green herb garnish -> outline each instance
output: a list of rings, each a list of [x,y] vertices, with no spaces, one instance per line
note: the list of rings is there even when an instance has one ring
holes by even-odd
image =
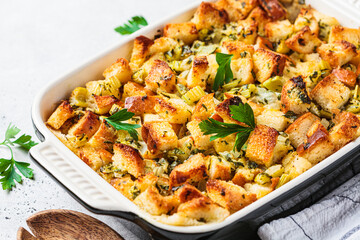
[[[137,124],[122,123],[124,122],[121,122],[132,118],[135,114],[131,112],[128,112],[127,109],[123,109],[118,112],[107,118],[104,119],[117,130],[124,130],[128,132],[133,139],[137,141],[138,139],[138,134],[136,130],[134,130],[141,127],[141,126]]]
[[[215,91],[217,91],[221,85],[222,86],[224,83],[229,83],[233,78],[233,74],[230,66],[231,60],[231,59],[233,56],[232,54],[216,53],[216,60],[219,66],[214,80],[213,89]]]
[[[244,144],[245,144],[250,135],[250,133],[254,130],[255,126],[254,114],[252,109],[249,104],[245,103],[245,104],[240,103],[240,105],[230,105],[229,107],[232,118],[247,125],[248,126],[237,125],[239,124],[225,123],[210,118],[199,123],[199,127],[205,135],[216,134],[210,137],[210,141],[212,141],[219,138],[223,138],[231,134],[236,133],[236,138],[234,148],[239,152]]]
[[[31,136],[24,134],[15,140],[13,140],[20,131],[16,126],[9,124],[5,134],[5,139],[0,145],[5,146],[10,150],[11,155],[11,159],[0,158],[0,176],[2,177],[0,180],[3,190],[11,190],[16,185],[15,181],[21,184],[22,180],[22,176],[17,173],[16,168],[25,178],[33,178],[33,169],[29,168],[30,163],[15,161],[13,151],[11,147],[16,145],[20,146],[24,150],[28,151],[34,146],[38,144],[31,140]]]
[[[125,24],[114,29],[114,30],[122,35],[127,35],[135,32],[141,28],[141,26],[147,26],[148,24],[145,18],[141,16],[135,16],[130,20],[128,20],[128,24]]]

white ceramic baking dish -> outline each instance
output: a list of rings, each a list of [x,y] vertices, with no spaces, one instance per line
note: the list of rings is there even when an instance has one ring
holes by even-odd
[[[85,85],[88,81],[101,79],[103,70],[110,65],[119,57],[129,57],[133,39],[141,34],[152,38],[165,24],[173,22],[181,22],[189,20],[201,1],[196,1],[191,5],[160,21],[144,28],[125,38],[117,44],[61,77],[56,79],[42,89],[35,99],[32,108],[32,116],[33,122],[43,142],[32,148],[30,152],[32,157],[49,173],[73,194],[81,202],[92,211],[106,214],[121,213],[116,215],[130,219],[140,219],[153,229],[160,231],[184,234],[188,236],[202,235],[206,233],[214,232],[237,222],[241,219],[249,219],[255,211],[263,207],[273,205],[274,201],[311,181],[320,172],[326,174],[325,170],[333,165],[349,158],[349,154],[357,154],[360,143],[360,139],[350,143],[343,148],[292,181],[230,216],[223,221],[219,223],[185,227],[181,226],[172,226],[160,223],[154,220],[146,213],[125,197],[103,179],[56,138],[48,129],[44,123],[56,107],[60,100],[68,98],[72,90],[76,87]],[[360,27],[360,19],[357,14],[360,10],[360,2],[355,1],[329,0],[311,0],[306,2],[322,13],[336,17],[342,25],[349,27]]]

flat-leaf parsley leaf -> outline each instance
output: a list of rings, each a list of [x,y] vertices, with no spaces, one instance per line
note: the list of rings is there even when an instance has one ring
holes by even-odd
[[[5,139],[0,145],[5,146],[10,150],[11,155],[11,159],[0,158],[0,177],[1,177],[0,181],[2,185],[3,190],[11,190],[16,184],[16,182],[21,183],[22,179],[21,175],[17,173],[16,169],[26,178],[33,178],[33,169],[29,168],[30,164],[25,162],[20,162],[15,160],[11,146],[17,145],[27,151],[32,147],[38,144],[31,140],[31,136],[24,134],[15,140],[13,140],[20,131],[16,126],[10,124],[7,129],[5,135]]]
[[[135,16],[130,20],[128,20],[128,24],[125,24],[114,29],[114,30],[122,35],[127,35],[135,32],[141,28],[143,26],[147,26],[148,24],[145,18],[141,16]]]
[[[214,80],[213,89],[215,91],[217,91],[221,85],[222,86],[224,83],[229,83],[233,78],[233,72],[232,72],[230,64],[231,64],[231,60],[233,56],[232,54],[216,53],[216,62],[217,62],[219,66]]]
[[[223,138],[231,134],[236,133],[236,138],[234,148],[234,150],[240,151],[243,145],[245,144],[251,133],[254,130],[255,126],[254,114],[252,109],[249,104],[245,103],[245,104],[240,103],[239,105],[230,105],[230,111],[232,118],[247,125],[245,126],[237,124],[229,123],[225,123],[209,118],[199,123],[199,126],[202,132],[206,135],[215,134],[210,137],[210,141],[212,141],[219,138]]]
[[[122,109],[122,110],[105,119],[105,120],[117,130],[123,130],[128,131],[130,135],[133,139],[137,141],[138,139],[137,131],[134,129],[140,128],[141,126],[137,124],[122,123],[124,122],[121,122],[132,118],[135,114],[131,112],[128,112],[127,109]]]

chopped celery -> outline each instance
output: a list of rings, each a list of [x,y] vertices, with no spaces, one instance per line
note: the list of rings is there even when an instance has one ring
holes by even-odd
[[[270,78],[263,83],[263,86],[269,90],[279,92],[281,92],[283,83],[281,78],[280,76],[277,76]]]

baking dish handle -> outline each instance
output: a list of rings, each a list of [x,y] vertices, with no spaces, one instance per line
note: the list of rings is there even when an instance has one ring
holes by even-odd
[[[127,199],[104,180],[95,172],[87,166],[84,162],[74,160],[73,152],[59,151],[54,144],[46,140],[30,149],[30,157],[37,163],[59,183],[77,200],[85,207],[91,211],[102,214],[109,214],[114,215],[133,221],[135,217],[130,208],[125,203],[129,199]]]

